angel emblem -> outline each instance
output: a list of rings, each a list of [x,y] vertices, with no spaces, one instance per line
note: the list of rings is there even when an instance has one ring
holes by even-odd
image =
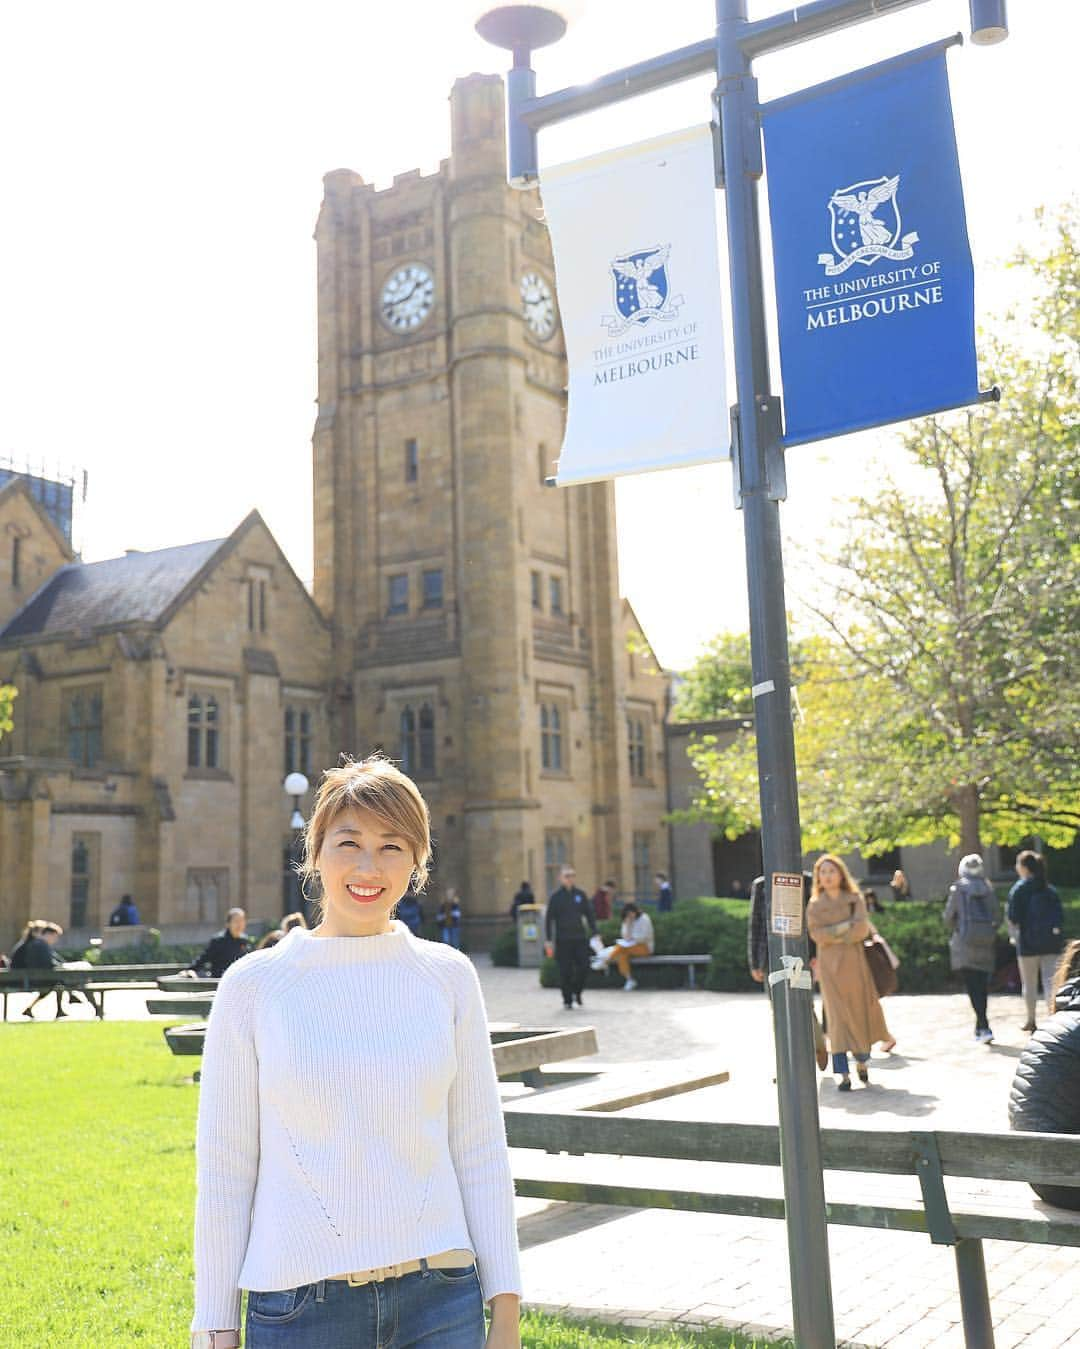
[[[665,270],[670,251],[670,244],[617,257],[610,263],[615,284],[617,307],[625,319],[643,322],[662,311],[668,297],[668,278]]]
[[[620,276],[634,281],[636,288],[638,308],[651,310],[661,308],[665,297],[664,293],[659,287],[651,284],[651,278],[657,270],[665,266],[670,252],[670,244],[646,254],[639,254],[614,260],[612,264],[613,270]]]
[[[860,183],[834,193],[828,204],[839,214],[846,213],[856,217],[862,246],[873,245],[888,247],[899,233],[899,213],[894,199],[901,178],[897,175],[871,183]],[[875,211],[891,201],[896,217],[895,227],[890,227],[875,217]]]

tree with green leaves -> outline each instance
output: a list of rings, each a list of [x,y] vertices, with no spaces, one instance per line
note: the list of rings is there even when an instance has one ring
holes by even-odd
[[[13,685],[5,684],[0,684],[0,737],[12,731],[14,723],[13,718],[13,702],[17,695],[17,690]]]
[[[1043,232],[1043,248],[1018,258],[1034,294],[1022,344],[1014,320],[1007,336],[988,342],[988,366],[1003,391],[1002,404],[914,423],[903,444],[920,478],[916,491],[903,491],[886,470],[877,494],[852,501],[844,543],[826,560],[833,583],[829,600],[815,609],[826,635],[806,651],[797,684],[796,737],[805,846],[861,849],[870,853],[945,837],[968,852],[1037,835],[1052,846],[1067,846],[1080,827],[1080,494],[1076,463],[1080,428],[1080,215],[1074,205]],[[703,783],[695,811],[732,836],[758,823],[751,732],[727,746],[702,743],[693,752]],[[689,689],[723,691],[743,680],[742,658],[733,639],[725,637],[703,660],[725,668],[691,671]]]

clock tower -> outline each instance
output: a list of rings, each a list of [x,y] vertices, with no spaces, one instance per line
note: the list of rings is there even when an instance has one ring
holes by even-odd
[[[627,755],[628,679],[624,607],[619,599],[613,490],[610,484],[555,489],[545,486],[561,444],[567,367],[556,307],[552,258],[537,194],[507,187],[502,83],[497,77],[476,75],[457,81],[451,95],[451,153],[434,174],[404,173],[381,192],[347,169],[328,174],[318,226],[318,416],[314,433],[315,599],[332,622],[336,742],[359,757],[379,746],[416,778],[431,808],[437,853],[433,892],[455,885],[471,919],[504,914],[523,877],[542,898],[563,861],[574,863],[584,886],[612,877],[629,892],[639,841],[635,811],[648,813],[655,843],[649,866],[666,867],[660,726],[647,762],[651,796],[633,795],[634,754]]]

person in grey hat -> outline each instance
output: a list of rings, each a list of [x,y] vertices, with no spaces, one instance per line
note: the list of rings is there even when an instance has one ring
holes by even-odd
[[[987,1044],[994,1038],[987,1019],[988,984],[995,967],[996,939],[1001,916],[1000,901],[985,878],[982,857],[971,853],[960,860],[957,879],[950,888],[944,915],[945,922],[951,929],[949,944],[951,969],[963,975],[967,993],[976,1017],[975,1040]]]

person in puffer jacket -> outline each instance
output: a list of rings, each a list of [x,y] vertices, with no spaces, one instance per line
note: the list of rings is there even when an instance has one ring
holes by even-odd
[[[951,886],[943,918],[952,931],[949,943],[951,968],[963,975],[967,992],[976,1018],[975,1036],[976,1042],[987,1043],[994,1038],[987,1019],[988,984],[995,967],[996,937],[1001,915],[999,899],[985,878],[983,860],[978,854],[969,854],[960,861],[957,881]]]
[[[1034,1033],[1021,1055],[1011,1089],[1009,1107],[1010,1126],[1016,1131],[1080,1134],[1080,941],[1073,941],[1063,954],[1056,981],[1055,1015]],[[1033,1190],[1049,1204],[1080,1211],[1080,1187],[1032,1184]]]

